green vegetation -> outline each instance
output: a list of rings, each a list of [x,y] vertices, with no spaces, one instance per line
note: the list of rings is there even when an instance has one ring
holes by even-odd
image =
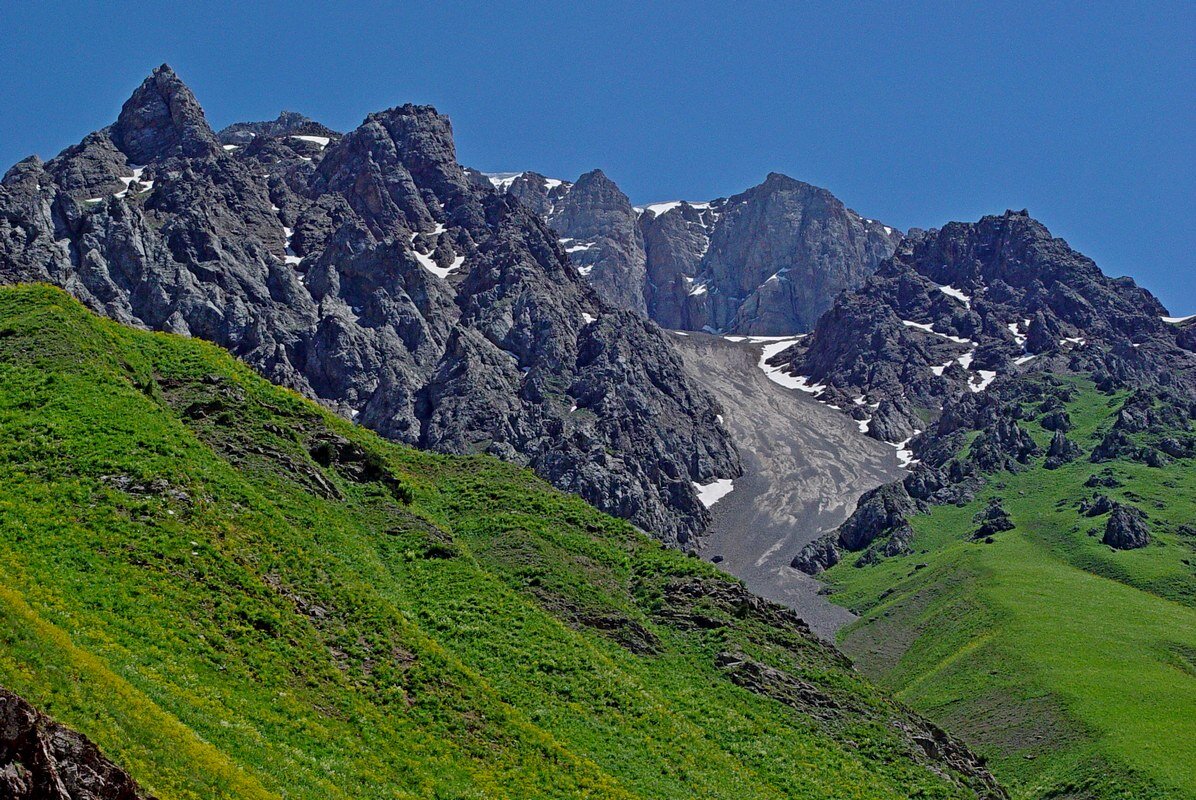
[[[1157,469],[1123,460],[1096,465],[1083,458],[1055,470],[1044,469],[1041,458],[1019,473],[995,473],[975,500],[963,507],[941,506],[910,520],[916,532],[912,554],[859,569],[844,561],[825,576],[836,586],[835,600],[860,612],[863,618],[843,633],[841,645],[872,679],[974,745],[1015,797],[1168,798],[1196,796],[1196,543],[1196,538],[1179,526],[1196,522],[1196,471],[1188,460]],[[1098,491],[1148,513],[1153,543],[1139,550],[1115,551],[1100,542],[1107,516],[1083,517],[1076,505]],[[1089,453],[1110,426],[1125,396],[1100,394],[1089,382],[1071,379],[1077,391],[1066,407],[1075,427],[1067,435]],[[1000,497],[1017,528],[994,535],[992,544],[972,540],[973,517],[991,498]],[[1085,488],[1086,479],[1108,467],[1121,484],[1120,488]],[[1035,420],[1021,423],[1044,448],[1051,436]]]
[[[775,609],[749,603],[719,604],[737,588],[712,567],[662,547],[517,468],[486,457],[451,458],[390,444],[257,377],[217,348],[192,340],[131,330],[98,318],[56,289],[38,286],[0,289],[0,683],[86,735],[159,798],[530,798],[534,797],[941,798],[973,796],[952,773],[938,774],[899,728],[913,719]],[[718,660],[726,652],[773,667],[831,704],[818,714],[737,684]],[[664,597],[697,582],[701,588],[689,606]]]

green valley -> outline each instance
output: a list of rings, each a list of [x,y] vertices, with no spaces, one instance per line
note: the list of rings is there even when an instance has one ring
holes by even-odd
[[[904,700],[972,743],[1016,797],[1127,798],[1196,796],[1196,591],[1193,561],[1196,557],[1196,474],[1184,458],[1154,467],[1124,457],[1093,464],[1087,457],[1112,425],[1128,393],[1103,393],[1086,380],[1070,377],[1066,411],[1073,427],[1068,434],[1084,455],[1056,469],[1044,469],[1041,454],[1019,470],[990,473],[983,489],[966,506],[941,505],[909,519],[915,533],[910,554],[859,567],[849,558],[824,576],[836,587],[835,601],[858,611],[863,618],[841,634],[841,644],[864,672]],[[1151,543],[1139,549],[1115,550],[1101,542],[1108,514],[1082,513],[1079,502],[1100,495],[1143,511],[1150,527]],[[1015,527],[986,538],[973,536],[976,515],[997,497]],[[1021,423],[1044,451],[1053,434],[1042,426],[1042,410],[1026,402]]]

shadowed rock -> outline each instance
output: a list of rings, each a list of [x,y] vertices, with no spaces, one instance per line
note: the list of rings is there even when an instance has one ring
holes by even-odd
[[[8,800],[153,800],[152,796],[144,793],[130,776],[102,755],[96,746],[85,736],[61,725],[41,713],[16,694],[0,687],[0,796]]]

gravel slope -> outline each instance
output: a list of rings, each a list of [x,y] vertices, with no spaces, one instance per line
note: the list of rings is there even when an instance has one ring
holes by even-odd
[[[792,607],[823,637],[832,638],[836,630],[854,619],[854,615],[818,594],[821,583],[787,566],[790,559],[805,544],[839,525],[849,515],[861,493],[901,476],[893,448],[860,434],[853,421],[799,392],[773,383],[758,366],[762,343],[732,342],[720,337],[693,333],[675,337],[689,371],[723,404],[725,424],[740,452],[746,474],[735,481],[734,490],[712,507],[714,521],[704,539],[702,554],[707,560],[722,555],[721,567],[744,580],[753,592]]]

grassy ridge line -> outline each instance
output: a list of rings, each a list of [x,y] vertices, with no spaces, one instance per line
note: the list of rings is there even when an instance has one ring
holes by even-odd
[[[843,646],[879,684],[975,743],[1019,797],[1042,797],[1065,789],[1089,797],[1196,797],[1196,679],[1190,661],[1196,649],[1196,611],[1193,607],[1192,543],[1172,531],[1196,517],[1196,475],[1184,461],[1159,469],[1122,461],[1112,465],[1124,486],[1101,491],[1149,512],[1155,544],[1137,551],[1112,551],[1099,542],[1103,518],[1082,518],[1075,509],[1079,500],[1092,494],[1082,483],[1102,467],[1082,460],[1050,472],[1037,466],[1018,474],[996,474],[975,501],[961,508],[943,506],[913,520],[915,554],[859,569],[845,563],[830,571],[838,602],[864,612],[864,617],[843,635]],[[1124,396],[1105,396],[1086,384],[1068,408],[1076,427],[1067,435],[1089,450],[1107,428]],[[1000,497],[1017,527],[986,545],[967,541],[975,526],[971,519],[993,497]],[[1035,423],[1023,423],[1041,444],[1051,435]]]
[[[89,735],[160,797],[252,795],[201,785],[205,767],[181,745],[123,737],[110,720],[151,727],[157,715],[169,717],[228,772],[286,797],[832,797],[875,798],[972,796],[911,759],[892,727],[905,713],[807,637],[748,615],[692,630],[656,621],[667,584],[690,579],[727,583],[711,566],[663,549],[624,524],[550,489],[527,471],[483,457],[452,459],[394,446],[264,381],[214,347],[170,336],[133,331],[97,318],[56,289],[0,289],[0,584],[108,673],[121,677],[142,700],[104,708],[95,693],[77,694],[58,671],[40,667],[38,636],[4,648],[0,680]],[[732,684],[713,664],[721,651],[743,652],[827,691],[852,713],[823,722]],[[317,465],[315,444],[347,455]]]

